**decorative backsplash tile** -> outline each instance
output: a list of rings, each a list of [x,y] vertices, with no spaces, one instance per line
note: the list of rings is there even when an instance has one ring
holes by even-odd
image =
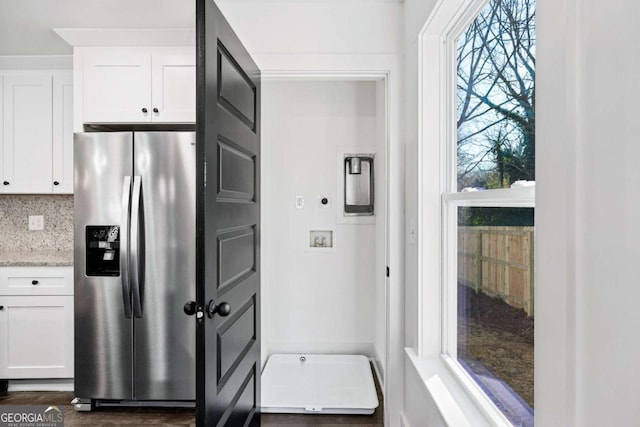
[[[0,195],[0,250],[55,250],[68,251],[73,249],[73,196],[69,195]],[[44,230],[38,231],[30,231],[28,217],[32,215],[42,215],[44,219]]]

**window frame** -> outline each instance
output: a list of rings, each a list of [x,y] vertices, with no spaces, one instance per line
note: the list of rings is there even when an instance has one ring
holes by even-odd
[[[457,327],[458,281],[458,238],[457,234],[458,226],[458,207],[502,207],[535,208],[535,186],[518,188],[487,190],[478,192],[462,193],[447,193],[442,195],[442,252],[443,258],[441,291],[442,295],[442,344],[440,356],[450,371],[484,413],[497,425],[511,426],[511,423],[486,394],[468,371],[458,362],[457,353],[458,331]]]
[[[456,97],[457,77],[456,60],[458,38],[476,18],[490,0],[440,0],[422,29],[419,39],[419,80],[418,227],[419,231],[418,250],[418,356],[424,358],[439,357],[466,394],[488,421],[497,426],[513,426],[457,360],[457,210],[459,206],[480,207],[535,207],[535,187],[506,188],[463,193],[457,191],[457,160]],[[439,323],[435,331],[433,311],[437,311]],[[434,301],[436,295],[440,295],[438,301]]]
[[[458,250],[457,246],[458,212],[458,207],[496,207],[535,208],[535,186],[518,188],[489,190],[465,193],[446,193],[442,195],[443,271],[442,286],[443,301],[442,305],[443,309],[442,354],[457,359],[457,304]]]

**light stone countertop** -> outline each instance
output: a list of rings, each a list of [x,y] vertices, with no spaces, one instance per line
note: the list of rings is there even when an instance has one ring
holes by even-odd
[[[13,266],[17,267],[22,266],[73,266],[73,251],[71,250],[64,251],[50,250],[34,250],[30,251],[14,250],[0,250],[0,266]]]

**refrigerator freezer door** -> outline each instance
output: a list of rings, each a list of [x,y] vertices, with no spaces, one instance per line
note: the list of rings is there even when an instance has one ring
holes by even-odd
[[[195,152],[195,132],[137,132],[134,138],[134,175],[141,177],[140,213],[137,218],[132,214],[131,222],[138,221],[138,234],[131,237],[131,243],[138,252],[139,264],[138,286],[133,285],[133,301],[140,300],[142,305],[141,318],[134,318],[135,340],[135,400],[195,400],[195,324],[193,318],[185,315],[183,311],[184,303],[195,299],[195,179],[196,175]]]
[[[128,230],[120,222],[128,209],[123,193],[123,182],[132,175],[133,134],[128,132],[74,134],[74,226],[75,382],[75,396],[94,399],[133,399],[132,338],[132,318],[127,318],[124,307],[122,274],[124,267],[120,256],[115,256],[116,251],[127,251],[120,244],[125,243]]]

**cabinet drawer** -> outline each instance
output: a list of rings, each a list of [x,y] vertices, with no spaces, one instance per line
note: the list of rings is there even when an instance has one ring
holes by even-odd
[[[0,295],[73,295],[73,267],[10,267],[0,269]]]
[[[74,325],[73,308],[74,304],[72,296],[0,296],[0,378],[6,379],[53,378],[73,378]]]

